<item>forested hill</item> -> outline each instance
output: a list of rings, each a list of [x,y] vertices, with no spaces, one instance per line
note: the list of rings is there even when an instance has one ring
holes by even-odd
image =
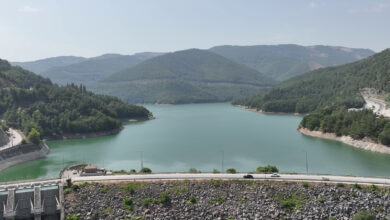
[[[27,134],[34,128],[40,132],[41,137],[57,136],[66,133],[81,133],[111,130],[121,127],[120,118],[143,118],[147,119],[151,114],[146,108],[125,103],[116,98],[102,95],[96,95],[86,90],[85,86],[70,85],[61,87],[51,83],[49,79],[43,78],[19,67],[13,67],[5,60],[0,60],[0,113],[6,124],[1,125],[20,129]]]
[[[358,108],[364,106],[364,101],[360,93],[360,89],[367,87],[374,88],[386,92],[390,92],[390,48],[363,60],[341,66],[324,68],[307,73],[284,82],[269,91],[247,99],[236,102],[235,104],[240,104],[270,112],[294,112],[305,113],[310,112],[318,107],[334,105],[342,105],[348,108],[354,107]]]
[[[112,75],[102,80],[97,84],[93,86],[89,86],[93,91],[117,96],[128,102],[137,103],[176,103],[209,102],[228,101],[236,97],[240,97],[256,93],[258,87],[270,86],[274,84],[274,80],[255,70],[234,62],[223,57],[206,50],[191,49],[166,54],[147,60],[135,66]]]
[[[309,71],[324,67],[339,65],[356,61],[365,58],[374,54],[374,51],[366,49],[360,49],[331,46],[323,46],[319,45],[315,46],[305,46],[290,44],[283,45],[267,45],[245,46],[219,46],[211,48],[210,51],[216,53],[236,62],[257,70],[278,81],[283,81],[295,76],[302,74]]]
[[[81,62],[86,60],[87,58],[82,57],[70,56],[59,56],[57,57],[53,57],[34,61],[24,62],[12,62],[11,64],[15,66],[20,66],[25,69],[31,71],[35,73],[40,74],[46,71],[51,68],[53,68],[65,66]]]
[[[99,80],[117,72],[131,67],[148,59],[152,58],[156,56],[161,55],[161,53],[147,53],[140,53],[132,55],[108,54],[92,58],[87,59],[80,62],[69,65],[51,68],[41,73],[42,76],[50,78],[52,81],[61,85],[65,85],[69,83],[83,84],[87,84]]]

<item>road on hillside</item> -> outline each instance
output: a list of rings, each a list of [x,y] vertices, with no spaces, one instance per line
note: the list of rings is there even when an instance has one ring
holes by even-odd
[[[21,144],[21,143],[23,139],[21,135],[17,130],[10,128],[9,127],[10,140],[6,145],[0,146],[0,151],[11,147],[14,146]]]

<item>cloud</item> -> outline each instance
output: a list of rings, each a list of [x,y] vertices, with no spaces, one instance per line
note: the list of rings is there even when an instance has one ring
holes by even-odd
[[[20,8],[19,9],[20,12],[32,13],[36,13],[42,11],[38,8],[37,8],[27,5],[24,6]]]

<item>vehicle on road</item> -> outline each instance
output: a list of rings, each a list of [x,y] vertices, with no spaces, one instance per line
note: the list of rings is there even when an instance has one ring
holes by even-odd
[[[273,177],[280,177],[280,175],[276,173],[274,173],[270,176]]]
[[[245,175],[242,177],[245,179],[253,179],[253,176],[249,174]]]
[[[77,170],[73,170],[72,173],[72,174],[76,175],[78,173]]]

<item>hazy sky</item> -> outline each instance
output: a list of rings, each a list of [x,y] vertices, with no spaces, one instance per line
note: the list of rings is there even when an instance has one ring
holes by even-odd
[[[163,52],[192,48],[201,48],[205,49],[218,45],[247,45],[291,43],[305,45],[333,45],[364,48],[380,51],[390,46],[390,1],[386,0],[270,0],[142,0],[135,1],[127,0],[64,0],[60,1],[50,0],[0,0],[0,58],[16,61],[23,61],[62,55],[95,56],[105,53],[131,54],[144,51]]]

